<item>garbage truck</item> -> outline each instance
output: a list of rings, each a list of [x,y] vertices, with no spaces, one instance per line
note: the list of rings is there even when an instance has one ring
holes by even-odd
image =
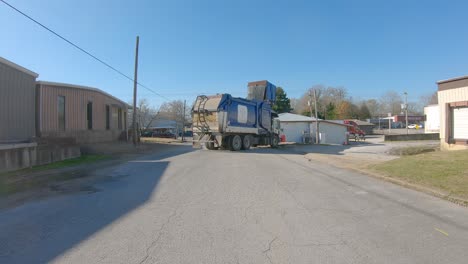
[[[235,97],[229,94],[218,94],[209,96],[203,95],[198,95],[192,108],[192,117],[193,147],[200,148],[204,146],[209,150],[220,149],[228,149],[232,151],[247,150],[253,147],[261,145],[268,145],[275,149],[279,144],[280,140],[279,135],[280,131],[280,127],[277,113],[271,109],[276,97],[276,86],[266,81],[258,81],[248,83],[248,95],[246,99]]]

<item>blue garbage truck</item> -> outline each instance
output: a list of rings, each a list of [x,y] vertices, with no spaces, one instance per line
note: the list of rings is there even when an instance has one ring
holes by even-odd
[[[197,96],[196,100],[192,108],[192,117],[193,147],[198,148],[205,146],[208,150],[220,149],[229,149],[233,151],[246,150],[259,145],[268,145],[274,148],[278,146],[280,140],[279,136],[280,130],[279,122],[277,113],[271,109],[276,97],[276,86],[267,81],[248,82],[248,95],[246,99],[233,97],[229,94],[218,94],[209,96],[203,95]]]

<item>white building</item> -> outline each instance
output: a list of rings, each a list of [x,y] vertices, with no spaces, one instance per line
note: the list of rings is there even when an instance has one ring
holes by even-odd
[[[451,150],[468,149],[468,76],[441,81],[438,82],[438,101],[440,113],[440,135],[441,149],[446,150]]]
[[[435,105],[431,105],[424,107],[424,112],[426,119],[424,126],[425,130],[425,133],[439,133],[440,131],[440,111],[439,106],[440,105],[436,104]]]
[[[278,114],[283,136],[284,134],[287,142],[306,143],[315,142],[316,124],[316,119],[306,116],[289,113]],[[320,143],[327,144],[343,144],[346,140],[347,125],[341,124],[334,122],[319,119]]]

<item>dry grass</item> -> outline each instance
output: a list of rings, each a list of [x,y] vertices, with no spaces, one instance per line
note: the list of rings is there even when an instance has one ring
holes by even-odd
[[[389,154],[394,155],[405,156],[416,155],[429,152],[433,152],[437,150],[437,147],[433,146],[427,146],[421,145],[423,146],[414,146],[406,147],[392,148],[389,152]]]
[[[402,156],[401,158],[381,163],[377,165],[373,165],[371,169],[386,176],[399,179],[416,184],[439,190],[451,196],[459,197],[464,199],[468,199],[468,151],[451,151],[445,152],[437,151],[433,152],[409,156]]]

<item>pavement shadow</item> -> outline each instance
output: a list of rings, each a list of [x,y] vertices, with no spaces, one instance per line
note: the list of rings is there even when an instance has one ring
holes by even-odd
[[[153,195],[170,162],[162,159],[190,152],[191,148],[187,146],[181,146],[163,153],[159,153],[138,158],[135,163],[131,161],[109,168],[105,168],[94,172],[106,176],[89,188],[73,195],[60,196],[32,203],[28,203],[21,206],[0,212],[0,263],[44,263],[52,261],[107,227],[146,203]]]

